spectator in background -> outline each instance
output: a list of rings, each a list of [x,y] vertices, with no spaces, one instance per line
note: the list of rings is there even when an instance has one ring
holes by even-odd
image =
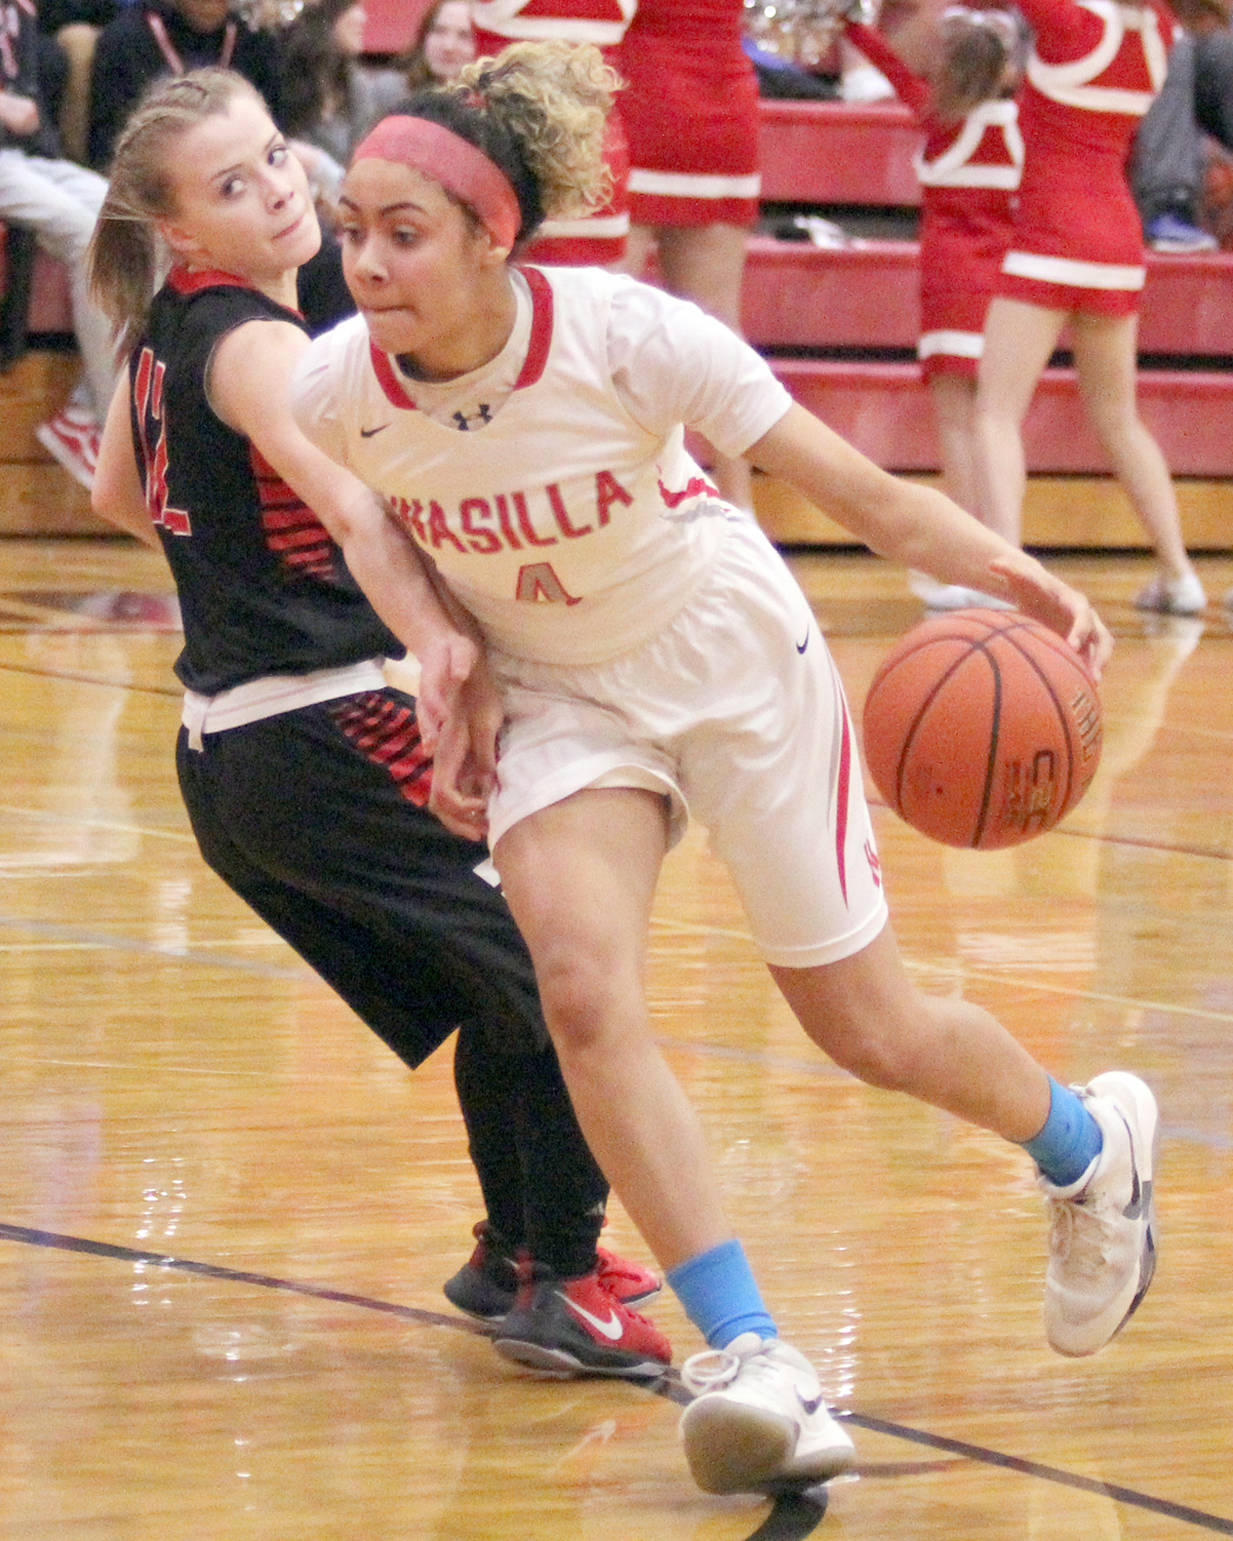
[[[1176,0],[1171,7],[1185,27],[1178,32],[1171,51],[1164,86],[1139,125],[1131,162],[1131,186],[1143,223],[1145,238],[1154,250],[1170,253],[1189,253],[1213,250],[1217,239],[1200,225],[1199,212],[1205,172],[1204,133],[1228,149],[1233,149],[1233,39],[1226,0]]]
[[[1183,541],[1175,491],[1161,449],[1139,414],[1136,398],[1137,315],[1145,276],[1142,229],[1124,172],[1135,129],[1165,79],[1167,38],[1161,36],[1162,13],[1149,1],[1096,10],[1078,0],[1018,0],[1035,36],[1019,104],[1025,159],[1010,241],[986,322],[978,379],[976,416],[983,520],[998,533],[1018,544],[1026,475],[1021,423],[1064,326],[1068,325],[1082,406],[1154,547],[1158,570],[1134,601],[1143,610],[1185,615],[1202,613],[1206,598]]]
[[[94,49],[99,31],[119,12],[118,0],[42,0],[39,9],[39,28],[62,49],[66,73],[62,94],[54,109],[63,153],[69,158],[82,164],[87,162],[90,80]]]
[[[398,68],[402,71],[404,88],[408,92],[449,81],[476,56],[476,41],[468,0],[438,0],[423,14],[416,37],[406,52],[398,61]]]
[[[184,74],[189,69],[210,65],[232,68],[258,89],[278,123],[282,123],[282,87],[277,39],[270,33],[252,29],[226,0],[141,0],[122,9],[100,32],[95,46],[91,78],[88,142],[88,163],[102,171],[107,167],[116,138],[146,86],[160,76]]]
[[[40,103],[38,60],[40,43],[32,0],[0,0],[0,195],[0,219],[34,230],[41,248],[64,263],[69,273],[73,328],[83,359],[83,378],[63,409],[35,430],[40,443],[83,486],[90,488],[97,458],[100,428],[116,379],[109,323],[90,295],[88,281],[88,247],[107,186],[100,177],[61,156],[53,122]]]
[[[404,91],[399,77],[394,71],[368,72],[360,65],[367,15],[361,0],[309,0],[281,32],[283,128],[294,139],[297,152],[305,163],[315,190],[332,199],[356,142]]]

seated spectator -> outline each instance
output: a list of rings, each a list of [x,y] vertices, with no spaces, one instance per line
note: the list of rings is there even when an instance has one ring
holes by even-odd
[[[293,140],[317,193],[333,197],[357,140],[406,92],[398,71],[366,71],[359,62],[367,17],[360,0],[310,0],[280,34],[283,87],[283,126]]]
[[[1130,167],[1131,184],[1147,243],[1157,251],[1179,253],[1213,250],[1218,244],[1212,233],[1201,226],[1199,215],[1205,168],[1204,133],[1226,148],[1233,148],[1233,37],[1225,0],[1177,0],[1172,7],[1186,30],[1179,30],[1170,53],[1165,84],[1139,125]]]
[[[397,62],[405,77],[405,87],[408,92],[451,80],[476,56],[476,44],[468,0],[437,0],[422,16],[416,38]]]
[[[107,187],[100,177],[61,157],[52,119],[40,102],[38,71],[40,43],[34,9],[19,0],[0,0],[0,33],[5,45],[0,51],[0,220],[33,229],[40,246],[65,264],[69,273],[73,326],[84,364],[83,379],[64,408],[35,431],[40,442],[83,486],[91,486],[98,449],[100,425],[112,394],[115,378],[110,325],[91,297],[88,285],[87,254],[97,214]]]
[[[282,122],[280,70],[277,39],[269,32],[253,30],[225,0],[139,0],[121,10],[100,32],[95,47],[91,78],[88,153],[90,165],[105,169],[118,133],[146,86],[158,77],[208,65],[228,66],[246,77],[264,97],[276,121]]]
[[[67,76],[58,102],[48,108],[55,114],[63,155],[85,165],[87,156],[90,80],[94,48],[99,32],[120,10],[119,0],[39,0],[39,27],[62,51]]]

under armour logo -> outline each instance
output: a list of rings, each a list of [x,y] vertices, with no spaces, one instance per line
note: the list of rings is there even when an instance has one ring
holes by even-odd
[[[469,431],[473,422],[483,425],[492,422],[491,410],[487,403],[481,403],[476,413],[469,416],[460,410],[455,412],[452,416],[460,431]]]

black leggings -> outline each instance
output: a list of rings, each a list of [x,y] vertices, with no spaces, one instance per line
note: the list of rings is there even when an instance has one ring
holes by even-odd
[[[535,1259],[567,1277],[590,1269],[608,1187],[578,1127],[543,1021],[529,954],[499,891],[475,873],[485,849],[450,833],[408,794],[423,797],[423,781],[405,777],[406,753],[393,762],[378,731],[359,744],[344,726],[361,715],[374,722],[414,705],[409,696],[386,690],[304,708],[204,737],[202,750],[193,750],[183,729],[176,747],[180,785],[202,856],[215,872],[323,978],[408,1066],[416,1067],[458,1027],[454,1076],[489,1222],[513,1245],[526,1245]]]

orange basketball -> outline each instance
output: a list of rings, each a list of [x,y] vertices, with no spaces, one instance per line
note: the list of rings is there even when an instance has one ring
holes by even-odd
[[[873,678],[864,705],[863,726],[867,764],[877,788],[897,814],[919,831],[947,845],[992,849],[1021,843],[1052,828],[1081,798],[1097,769],[1102,743],[1101,710],[1095,683],[1079,657],[1060,636],[1014,610],[972,609],[932,617],[911,630],[892,648]]]

